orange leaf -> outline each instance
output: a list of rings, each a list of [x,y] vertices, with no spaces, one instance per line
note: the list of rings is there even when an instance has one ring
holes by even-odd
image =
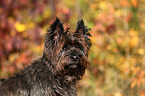
[[[130,5],[128,1],[129,0],[121,0],[120,3],[120,5],[127,7]]]
[[[141,96],[145,96],[145,90],[141,90],[140,95]]]
[[[132,3],[133,7],[137,7],[138,5],[138,4],[137,0],[131,0],[131,5]]]
[[[131,88],[134,88],[137,82],[135,81],[134,80],[131,84]]]

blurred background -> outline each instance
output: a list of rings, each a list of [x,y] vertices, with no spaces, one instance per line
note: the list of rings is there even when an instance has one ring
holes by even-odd
[[[21,70],[25,67],[29,65],[32,61],[42,55],[43,49],[43,37],[46,32],[46,30],[56,17],[59,17],[62,22],[63,22],[65,27],[70,27],[71,31],[75,31],[75,28],[77,21],[83,18],[86,25],[91,29],[90,33],[91,33],[92,46],[90,52],[89,59],[90,65],[83,78],[78,84],[78,95],[81,96],[145,96],[145,0],[0,0],[0,78],[6,78],[13,75]]]

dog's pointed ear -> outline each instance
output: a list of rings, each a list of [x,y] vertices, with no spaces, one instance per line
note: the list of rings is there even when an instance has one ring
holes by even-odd
[[[82,19],[78,21],[77,24],[77,25],[75,33],[76,36],[80,35],[85,38],[85,41],[88,46],[86,47],[89,49],[91,45],[91,41],[89,37],[92,35],[89,33],[89,30],[91,30],[87,28],[84,23],[83,19]]]
[[[57,16],[56,19],[52,24],[51,23],[50,30],[54,32],[54,31],[58,31],[58,32],[62,31],[63,33],[64,30],[63,25]]]
[[[75,33],[77,33],[88,36],[91,36],[89,32],[88,34],[88,31],[91,30],[87,28],[84,23],[83,19],[82,19],[77,22],[76,31]]]
[[[51,25],[49,30],[46,31],[49,32],[49,37],[52,39],[56,39],[60,38],[63,33],[64,35],[64,29],[63,25],[59,19],[58,20],[58,16],[56,19]]]

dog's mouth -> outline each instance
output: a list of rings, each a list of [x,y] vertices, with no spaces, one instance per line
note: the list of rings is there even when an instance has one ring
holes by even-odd
[[[78,68],[78,64],[76,63],[69,63],[71,64],[67,64],[65,67],[65,69],[69,69],[72,68],[73,69]]]
[[[78,66],[75,62],[75,64],[69,64],[69,67],[72,68],[78,68]]]
[[[79,65],[75,63],[76,64],[69,64],[64,67],[66,74],[70,76],[77,76],[78,75]]]

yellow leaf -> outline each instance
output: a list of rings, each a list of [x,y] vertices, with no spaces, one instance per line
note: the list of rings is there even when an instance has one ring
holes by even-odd
[[[15,61],[16,58],[18,58],[18,54],[14,53],[9,55],[9,60],[11,63]]]
[[[131,29],[129,32],[130,39],[129,42],[130,47],[137,47],[137,46],[139,42],[138,31]]]
[[[124,96],[119,92],[117,92],[113,95],[116,96]]]
[[[137,46],[139,42],[139,38],[137,37],[131,37],[129,41],[129,44],[131,48],[136,47],[137,47]]]
[[[142,23],[140,25],[142,30],[145,30],[145,26],[144,28],[145,24],[145,23]],[[145,22],[145,17],[143,21],[144,22]]]
[[[118,18],[119,17],[122,15],[122,11],[121,10],[117,10],[116,12],[115,10],[115,14]]]
[[[31,21],[28,25],[29,28],[34,28],[34,23],[32,22]]]
[[[107,8],[107,3],[105,1],[101,1],[99,4],[99,8],[103,10],[106,10]]]
[[[95,37],[91,37],[91,41],[94,43],[96,43],[96,38]]]
[[[132,29],[129,31],[129,35],[132,36],[138,36],[138,31]]]
[[[48,18],[51,14],[51,12],[49,8],[46,8],[43,13],[43,15],[42,13],[43,18]]]
[[[138,50],[138,54],[143,55],[145,51],[145,50],[141,48],[139,49]]]
[[[26,25],[24,24],[20,24],[20,22],[16,22],[15,25],[15,27],[18,32],[22,32],[26,30]]]

